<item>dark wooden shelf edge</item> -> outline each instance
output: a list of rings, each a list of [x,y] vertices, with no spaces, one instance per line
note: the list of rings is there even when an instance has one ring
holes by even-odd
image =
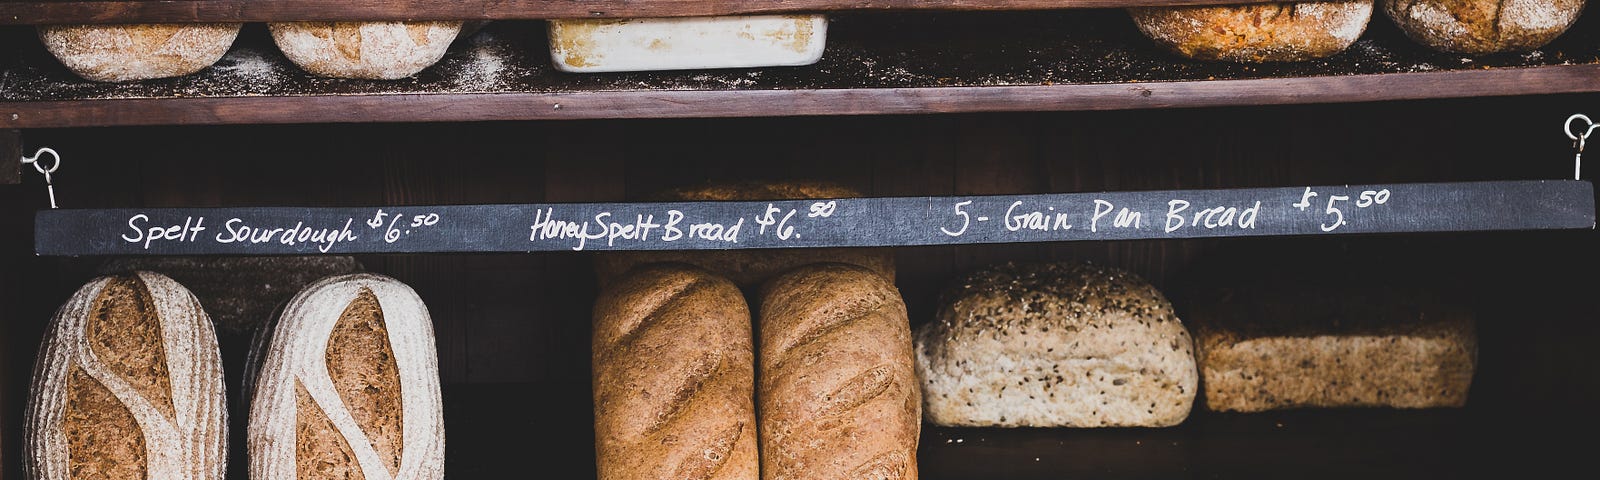
[[[78,23],[151,23],[306,21],[352,20],[498,20],[511,19],[667,17],[858,10],[1029,10],[1126,7],[1130,6],[1262,3],[1273,0],[787,0],[765,1],[714,0],[492,0],[470,1],[410,0],[146,0],[30,1],[0,1],[0,24],[16,25]]]
[[[144,98],[0,103],[0,128],[42,128],[171,125],[491,121],[629,118],[677,118],[961,113],[970,112],[1066,111],[1332,103],[1600,92],[1600,63],[1503,69],[1315,77],[1141,83],[790,90],[601,91],[544,93],[427,93],[200,98]]]

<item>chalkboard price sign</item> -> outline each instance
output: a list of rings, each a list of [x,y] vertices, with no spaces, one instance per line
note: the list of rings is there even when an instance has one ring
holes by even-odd
[[[1591,229],[1595,227],[1594,191],[1590,182],[1573,180],[1449,183],[981,196],[867,198],[752,202],[584,203],[553,204],[302,208],[298,207],[45,210],[36,216],[36,251],[41,255],[235,255],[729,249],[890,246],[1247,236],[1554,229]]]

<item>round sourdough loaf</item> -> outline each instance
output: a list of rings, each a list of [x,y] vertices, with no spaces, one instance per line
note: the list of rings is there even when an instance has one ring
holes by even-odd
[[[250,399],[247,439],[250,478],[257,480],[292,480],[298,478],[437,480],[443,478],[445,440],[440,385],[432,322],[425,305],[410,287],[390,277],[370,274],[332,276],[309,285],[286,304],[279,319],[263,328],[251,353],[244,395]]]
[[[1197,391],[1198,377],[1191,338],[1164,296],[1151,285],[1130,273],[1084,264],[1050,263],[1042,264],[1006,264],[979,271],[947,291],[934,321],[917,328],[915,350],[927,421],[941,426],[1086,427],[1171,426],[1182,422],[1189,413]]]
[[[276,45],[292,62],[311,74],[324,77],[387,80],[409,77],[434,64],[443,56],[460,31],[463,22],[453,21],[392,22],[328,22],[270,23],[269,27]]]
[[[76,75],[92,81],[117,82],[180,76],[197,72],[213,64],[228,51],[241,27],[237,22],[210,24],[63,25],[37,27],[38,35],[49,52]]]
[[[1373,10],[1373,0],[1295,2],[1221,6],[1151,7],[1129,8],[1132,18],[1144,35],[1178,54],[1195,59],[1240,62],[1281,62],[1304,61],[1333,55],[1347,48],[1364,32]]]
[[[156,273],[138,272],[98,278],[85,285],[54,315],[39,353],[25,418],[23,452],[24,479],[63,480],[84,478],[222,480],[226,464],[227,419],[221,359],[212,326],[199,301],[177,282]]]
[[[1436,50],[1453,53],[1474,54],[1525,51],[1541,47],[1561,35],[1575,22],[1584,6],[1584,0],[1383,0],[1382,8],[1392,21],[1415,41]]]

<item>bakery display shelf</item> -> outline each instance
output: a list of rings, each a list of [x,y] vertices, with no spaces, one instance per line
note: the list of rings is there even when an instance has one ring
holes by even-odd
[[[1102,479],[1243,478],[1474,478],[1518,463],[1522,472],[1549,472],[1576,465],[1582,455],[1565,456],[1573,448],[1530,439],[1545,438],[1580,424],[1519,424],[1481,409],[1397,410],[1380,409],[1296,410],[1250,413],[1194,412],[1183,425],[1165,428],[1074,429],[1058,428],[960,428],[923,425],[918,455],[919,477],[924,480],[1097,478]],[[524,476],[531,466],[569,478],[593,478],[593,435],[587,383],[519,384],[445,385],[445,425],[449,436],[446,471],[450,477],[469,480]]]
[[[1161,50],[1142,37],[1121,10],[1048,12],[858,13],[836,17],[822,61],[807,67],[570,75],[551,68],[542,22],[494,22],[476,35],[459,41],[441,62],[412,78],[396,81],[366,81],[314,78],[298,70],[273,47],[261,25],[249,25],[231,52],[213,67],[186,77],[121,84],[80,81],[52,59],[24,27],[5,32],[19,48],[6,55],[0,94],[0,128],[31,128],[143,125],[466,121],[619,118],[735,117],[814,115],[917,114],[959,112],[1096,110],[1373,101],[1600,92],[1600,16],[1590,15],[1548,47],[1524,54],[1472,57],[1434,53],[1413,43],[1385,20],[1375,18],[1365,36],[1347,51],[1322,61],[1253,65],[1185,61]]]
[[[779,1],[729,0],[586,0],[582,1],[510,0],[445,1],[435,0],[144,0],[17,0],[0,2],[0,24],[117,23],[161,22],[166,23],[362,20],[503,20],[512,19],[668,17],[860,10],[968,10],[972,11],[1106,8],[1116,7],[1259,3],[1273,0],[783,0]]]

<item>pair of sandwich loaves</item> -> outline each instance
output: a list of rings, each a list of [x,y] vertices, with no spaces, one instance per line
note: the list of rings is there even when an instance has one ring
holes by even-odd
[[[220,354],[210,318],[194,295],[164,274],[140,271],[94,279],[79,290],[55,315],[41,349],[26,414],[24,456],[29,479],[58,480],[77,478],[161,479],[223,479],[226,461],[227,414]],[[280,319],[261,332],[259,350],[252,352],[253,381],[247,381],[245,397],[250,398],[248,442],[251,478],[442,479],[443,423],[432,329],[425,307],[409,287],[385,276],[360,274],[328,277],[305,288],[287,304]]]

